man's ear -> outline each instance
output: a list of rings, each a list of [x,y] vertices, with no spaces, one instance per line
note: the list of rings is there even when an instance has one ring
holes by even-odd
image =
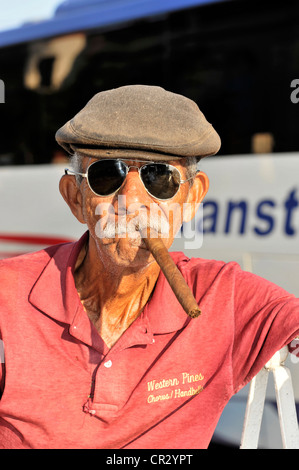
[[[190,187],[188,197],[186,202],[184,205],[183,221],[188,222],[192,220],[196,213],[198,209],[200,204],[203,200],[208,191],[209,187],[209,181],[208,177],[205,173],[200,171],[195,177],[192,186]]]
[[[79,188],[73,175],[64,175],[60,180],[59,185],[59,189],[62,196],[70,208],[73,214],[77,219],[81,223],[86,224],[83,214],[82,194]]]

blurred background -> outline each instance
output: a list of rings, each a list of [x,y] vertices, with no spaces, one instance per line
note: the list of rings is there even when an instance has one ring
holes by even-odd
[[[133,83],[160,85],[166,89],[186,95],[197,102],[221,135],[222,141],[221,154],[251,153],[255,134],[266,133],[274,152],[289,152],[298,150],[296,118],[297,110],[289,98],[291,81],[299,75],[299,55],[298,2],[287,0],[280,2],[260,0],[166,0],[162,1],[120,0],[61,0],[1,1],[0,38],[0,78],[5,82],[5,105],[0,108],[1,139],[0,144],[0,164],[25,164],[49,163],[61,155],[53,137],[57,129],[86,103],[98,91]]]
[[[221,136],[222,146],[218,156],[203,160],[202,169],[210,175],[211,186],[203,208],[204,217],[198,230],[203,232],[203,244],[190,250],[190,255],[237,261],[245,269],[266,277],[299,297],[299,180],[299,141],[298,137],[299,83],[299,2],[294,0],[274,1],[258,0],[31,0],[0,1],[0,258],[9,257],[56,243],[77,239],[85,229],[71,215],[58,193],[58,183],[68,158],[54,139],[56,130],[77,113],[96,92],[124,85],[133,84],[157,85],[195,100]],[[239,447],[248,389],[244,389],[225,409],[211,446]],[[259,444],[264,448],[282,448],[274,392],[270,386]],[[299,403],[299,377],[295,367],[293,376],[297,403]],[[174,249],[187,250],[181,238],[175,241]]]

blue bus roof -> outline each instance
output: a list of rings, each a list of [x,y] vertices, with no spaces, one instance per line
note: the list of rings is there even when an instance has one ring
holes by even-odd
[[[57,8],[54,16],[50,19],[36,23],[26,23],[20,27],[0,32],[0,47],[3,47],[25,42],[66,34],[120,24],[135,20],[183,9],[219,2],[219,0],[114,0],[66,0]]]

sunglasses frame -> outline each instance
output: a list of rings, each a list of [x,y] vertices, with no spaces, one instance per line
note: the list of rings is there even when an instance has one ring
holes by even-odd
[[[177,194],[179,190],[181,185],[193,179],[200,170],[197,170],[193,176],[183,181],[180,171],[174,166],[167,163],[143,160],[131,159],[120,158],[118,159],[105,159],[97,160],[91,163],[88,167],[86,173],[82,173],[66,168],[65,169],[65,175],[78,175],[86,179],[89,187],[92,192],[97,196],[102,197],[108,197],[118,192],[124,183],[127,176],[131,168],[136,168],[138,171],[139,177],[147,193],[153,198],[162,201],[166,201],[172,199]],[[119,188],[113,192],[107,195],[102,195],[95,192],[92,188],[89,182],[88,173],[91,166],[101,161],[112,161],[121,162],[125,164],[126,170],[126,175],[123,182]],[[179,173],[180,180],[178,188],[175,194],[171,197],[162,199],[155,196],[147,189],[142,179],[140,172],[144,167],[151,164],[158,165],[162,165],[175,170]],[[135,165],[128,165],[125,161],[132,161],[145,164],[139,167]]]

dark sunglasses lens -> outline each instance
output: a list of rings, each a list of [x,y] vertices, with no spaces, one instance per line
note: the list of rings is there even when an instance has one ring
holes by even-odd
[[[161,199],[169,199],[173,197],[177,192],[179,188],[180,184],[180,175],[179,171],[175,168],[165,164],[154,164],[148,164],[142,167],[141,172],[141,177],[144,185],[150,194],[156,198]]]
[[[126,177],[126,169],[125,165],[121,162],[116,160],[103,160],[94,163],[89,166],[88,171],[88,178],[89,184],[92,190],[98,195],[103,196],[107,196],[113,193],[118,190],[124,181]]]

